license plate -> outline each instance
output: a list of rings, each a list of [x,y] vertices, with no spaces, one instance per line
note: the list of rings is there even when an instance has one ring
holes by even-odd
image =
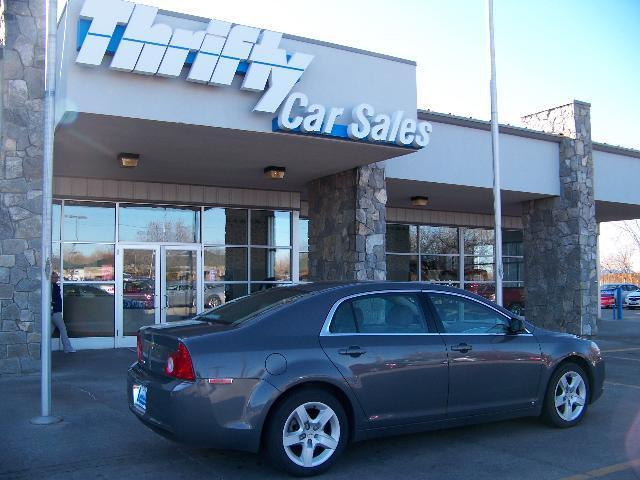
[[[134,405],[143,412],[146,411],[146,405],[147,387],[144,385],[133,385],[133,401]]]

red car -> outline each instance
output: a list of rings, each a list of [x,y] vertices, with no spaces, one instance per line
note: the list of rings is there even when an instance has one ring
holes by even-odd
[[[615,305],[615,299],[613,293],[604,291],[606,292],[601,292],[600,300],[600,304],[601,308],[613,308]]]

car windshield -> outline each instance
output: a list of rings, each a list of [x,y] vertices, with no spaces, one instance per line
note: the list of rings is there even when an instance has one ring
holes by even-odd
[[[213,323],[219,323],[232,326],[238,325],[272,308],[289,303],[309,294],[309,292],[293,288],[276,288],[253,294],[224,304],[218,307],[203,313],[193,318],[196,320]]]
[[[618,288],[619,285],[617,284],[606,284],[601,287],[601,290],[613,290],[617,288]]]

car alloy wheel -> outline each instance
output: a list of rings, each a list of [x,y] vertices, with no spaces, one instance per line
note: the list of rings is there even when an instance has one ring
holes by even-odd
[[[554,405],[559,416],[566,421],[570,422],[579,417],[582,412],[587,401],[587,391],[585,383],[582,377],[577,373],[573,371],[568,371],[561,376],[556,386],[554,398]]]
[[[343,406],[337,398],[328,391],[321,388],[303,387],[279,400],[266,423],[263,439],[265,451],[274,466],[290,474],[297,476],[313,476],[328,470],[337,460],[345,449],[349,436],[349,422]]]
[[[340,439],[340,424],[336,413],[328,406],[320,402],[308,402],[294,409],[286,420],[282,434],[282,440],[284,449],[291,461],[300,466],[307,467],[316,467],[327,461],[334,453]]]
[[[588,379],[583,369],[575,363],[564,363],[559,366],[552,376],[549,382],[543,408],[543,417],[549,424],[559,427],[570,427],[580,422],[587,410],[589,399],[589,388]]]

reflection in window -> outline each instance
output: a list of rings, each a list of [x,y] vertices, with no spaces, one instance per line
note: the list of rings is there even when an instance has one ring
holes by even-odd
[[[509,310],[519,315],[524,315],[526,302],[524,287],[522,282],[503,282],[503,306]]]
[[[287,281],[291,279],[291,249],[256,248],[251,248],[251,281]]]
[[[456,254],[459,252],[458,241],[458,228],[439,226],[420,226],[420,252],[424,254]]]
[[[422,281],[432,281],[456,283],[459,277],[458,266],[459,260],[457,256],[438,256],[426,255],[421,257],[421,269]]]
[[[490,282],[486,283],[468,282],[470,283],[465,283],[464,289],[471,292],[481,296],[495,303],[496,297],[496,292],[495,283]]]
[[[505,316],[486,306],[474,301],[465,299],[458,296],[442,294],[429,294],[433,304],[447,333],[487,333],[504,334],[508,332],[509,322]]]
[[[63,316],[70,337],[109,337],[114,336],[114,318],[115,314],[114,295],[114,284],[86,284],[76,283],[72,284],[64,283],[63,288]]]
[[[247,210],[240,209],[220,208],[208,208],[204,210],[203,219],[203,243],[214,245],[248,245],[247,232],[247,224],[248,214]]]
[[[291,213],[287,212],[264,210],[251,210],[251,245],[286,246],[291,246]]]
[[[77,202],[66,201],[64,205],[64,215],[63,232],[65,241],[82,241],[113,242],[115,235],[115,205],[107,203],[99,203]]]
[[[300,218],[298,223],[299,233],[299,250],[302,252],[309,252],[309,219]]]
[[[247,281],[247,248],[239,247],[205,247],[204,252],[204,277],[206,282],[231,281]]]
[[[199,241],[200,208],[186,207],[143,206],[123,205],[119,210],[119,240],[135,242],[162,242],[191,243]]]
[[[418,273],[417,269],[418,259],[417,255],[399,255],[387,254],[387,279],[393,281],[418,281]]]
[[[494,231],[489,229],[469,228],[464,229],[464,253],[477,256],[494,256]]]
[[[72,243],[63,245],[63,277],[65,281],[114,281],[114,245],[104,244],[81,244]]]
[[[483,282],[494,280],[494,257],[470,256],[465,256],[464,281]]]
[[[393,224],[387,224],[386,243],[386,251],[392,253],[413,253],[417,252],[417,226],[413,225]]]

